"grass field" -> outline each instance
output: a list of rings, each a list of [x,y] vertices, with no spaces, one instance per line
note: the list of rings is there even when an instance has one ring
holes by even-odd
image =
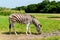
[[[49,18],[47,18],[52,16],[55,17],[55,16],[58,17],[60,16],[60,14],[30,14],[34,16],[35,16],[42,25],[42,32],[52,32],[58,30],[60,30],[60,20],[57,20]],[[8,16],[0,16],[0,31],[8,31],[8,24],[9,24],[8,20]],[[16,24],[16,30],[20,32],[25,32],[26,31],[25,27],[27,26],[24,24]],[[36,32],[35,26],[33,24],[29,25],[32,27],[30,27],[32,32]],[[57,18],[56,17],[56,19],[57,19]]]
[[[49,33],[56,31],[60,31],[60,20],[59,20],[55,20],[58,18],[59,19],[60,15],[60,14],[31,14],[31,15],[35,16],[42,25],[42,33],[50,32]],[[9,24],[8,20],[8,16],[1,16],[0,14],[0,33],[4,32],[8,32],[9,31],[8,28],[8,24]],[[20,24],[16,23],[16,27],[15,25],[16,29],[17,30],[15,31],[20,32],[24,33],[26,30],[26,25],[24,24]],[[31,29],[30,29],[33,33],[37,33],[35,26],[32,24],[30,26]],[[40,40],[55,40],[53,38],[59,39],[60,37],[52,37],[54,38],[50,37],[52,38],[42,39]],[[56,19],[52,18],[49,17],[57,17]],[[39,39],[38,38],[38,40],[39,40]]]

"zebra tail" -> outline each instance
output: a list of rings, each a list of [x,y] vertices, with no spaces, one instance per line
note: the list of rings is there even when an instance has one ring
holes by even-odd
[[[11,35],[11,27],[10,18],[9,21],[9,32]]]
[[[11,29],[11,25],[10,20],[9,18],[9,29]]]

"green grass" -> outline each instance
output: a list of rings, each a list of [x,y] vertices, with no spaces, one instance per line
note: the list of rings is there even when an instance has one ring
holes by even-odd
[[[53,20],[55,19],[52,20],[47,17],[49,17],[53,16],[54,17],[60,17],[60,14],[30,14],[34,16],[35,16],[42,25],[42,31],[43,33],[47,32],[51,32],[59,30],[60,32],[60,20]],[[8,16],[1,16],[0,14],[0,33],[4,32],[8,32],[9,31],[8,28],[9,24],[8,26],[9,23],[8,20]],[[17,32],[22,32],[23,34],[26,30],[26,25],[24,24],[20,24],[16,23],[15,27]],[[30,40],[60,40],[60,36],[52,36],[51,37],[39,38],[35,38]],[[30,29],[33,33],[37,33],[35,26],[32,24],[30,26],[31,29]]]
[[[60,14],[55,15],[57,14],[32,14],[30,15],[34,15],[42,25],[42,30],[43,34],[45,32],[52,32],[58,30],[60,30],[60,21],[58,20],[52,20],[46,17],[51,16],[59,16]],[[9,31],[8,28],[9,24],[8,26],[9,23],[8,20],[8,16],[0,16],[0,31],[3,32]],[[26,30],[26,25],[24,24],[16,24],[15,28],[16,26],[16,31],[21,32],[25,32]],[[31,29],[30,29],[33,33],[37,33],[35,26],[32,24],[30,26]]]

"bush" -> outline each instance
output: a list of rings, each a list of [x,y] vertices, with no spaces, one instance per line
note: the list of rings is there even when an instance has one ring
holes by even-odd
[[[25,14],[25,11],[24,10],[20,10],[20,13]]]
[[[0,15],[4,15],[5,16],[15,13],[25,14],[25,11],[23,10],[18,11],[16,10],[1,10],[0,13]]]
[[[1,15],[5,15],[3,16],[9,15],[12,13],[10,12],[1,11],[0,14]]]

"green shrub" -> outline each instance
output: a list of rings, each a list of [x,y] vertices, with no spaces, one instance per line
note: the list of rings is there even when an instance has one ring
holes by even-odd
[[[18,13],[25,14],[25,11],[23,10],[18,11],[16,10],[1,10],[0,13],[0,15],[2,15],[6,16],[14,13]]]
[[[10,12],[1,11],[0,14],[1,15],[5,15],[3,16],[9,15],[12,13]]]
[[[25,14],[25,11],[24,10],[20,10],[20,13]]]

